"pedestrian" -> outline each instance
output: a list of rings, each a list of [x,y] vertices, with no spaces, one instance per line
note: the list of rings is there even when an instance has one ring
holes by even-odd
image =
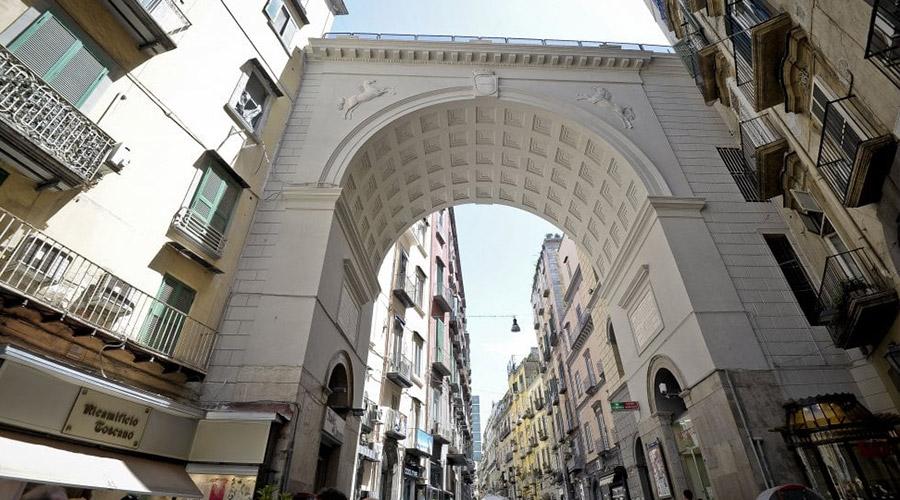
[[[318,492],[317,497],[318,500],[348,500],[347,496],[342,492],[335,488],[325,488]]]

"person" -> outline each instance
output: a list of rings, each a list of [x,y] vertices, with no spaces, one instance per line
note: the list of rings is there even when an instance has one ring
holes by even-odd
[[[315,500],[317,496],[312,493],[304,492],[298,492],[293,495],[292,500]]]
[[[687,489],[683,491],[683,496],[685,500],[694,500],[694,495],[692,491],[688,489]]]
[[[320,491],[317,495],[317,500],[348,500],[347,496],[342,492],[335,488],[325,488]]]
[[[23,500],[68,500],[68,495],[65,489],[59,486],[42,485],[35,488],[24,494],[21,498]]]

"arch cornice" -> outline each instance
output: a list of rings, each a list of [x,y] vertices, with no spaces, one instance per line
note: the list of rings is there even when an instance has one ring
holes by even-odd
[[[661,173],[646,154],[628,137],[601,117],[577,106],[545,95],[539,95],[502,84],[499,98],[478,98],[483,99],[498,99],[502,102],[510,102],[526,105],[569,118],[574,122],[602,138],[618,151],[635,170],[650,196],[671,196],[672,192]],[[385,107],[367,117],[341,140],[327,161],[319,180],[323,184],[340,185],[346,171],[355,155],[375,134],[395,121],[411,113],[435,105],[474,99],[471,86],[455,86],[425,92],[404,98]]]

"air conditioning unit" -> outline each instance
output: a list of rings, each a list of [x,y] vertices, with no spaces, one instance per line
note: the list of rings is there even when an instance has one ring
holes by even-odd
[[[117,173],[131,164],[131,150],[121,142],[116,144],[115,144],[106,159],[106,165],[112,170]]]

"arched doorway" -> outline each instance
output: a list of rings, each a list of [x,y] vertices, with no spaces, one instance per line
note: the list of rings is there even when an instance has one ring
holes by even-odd
[[[339,361],[333,367],[327,380],[327,397],[323,425],[317,458],[314,485],[315,491],[328,487],[336,486],[338,482],[338,474],[341,463],[341,453],[344,442],[343,433],[346,425],[345,420],[352,407],[352,389],[351,376],[346,366]],[[355,447],[355,442],[348,443]]]
[[[635,441],[634,448],[635,464],[637,469],[641,494],[643,499],[650,500],[654,498],[651,490],[650,477],[643,446],[641,438],[637,438]]]
[[[688,488],[696,495],[706,499],[714,498],[707,470],[694,424],[682,396],[683,390],[679,380],[669,368],[660,368],[655,372],[653,380],[654,400],[656,412],[671,414],[671,429]]]

